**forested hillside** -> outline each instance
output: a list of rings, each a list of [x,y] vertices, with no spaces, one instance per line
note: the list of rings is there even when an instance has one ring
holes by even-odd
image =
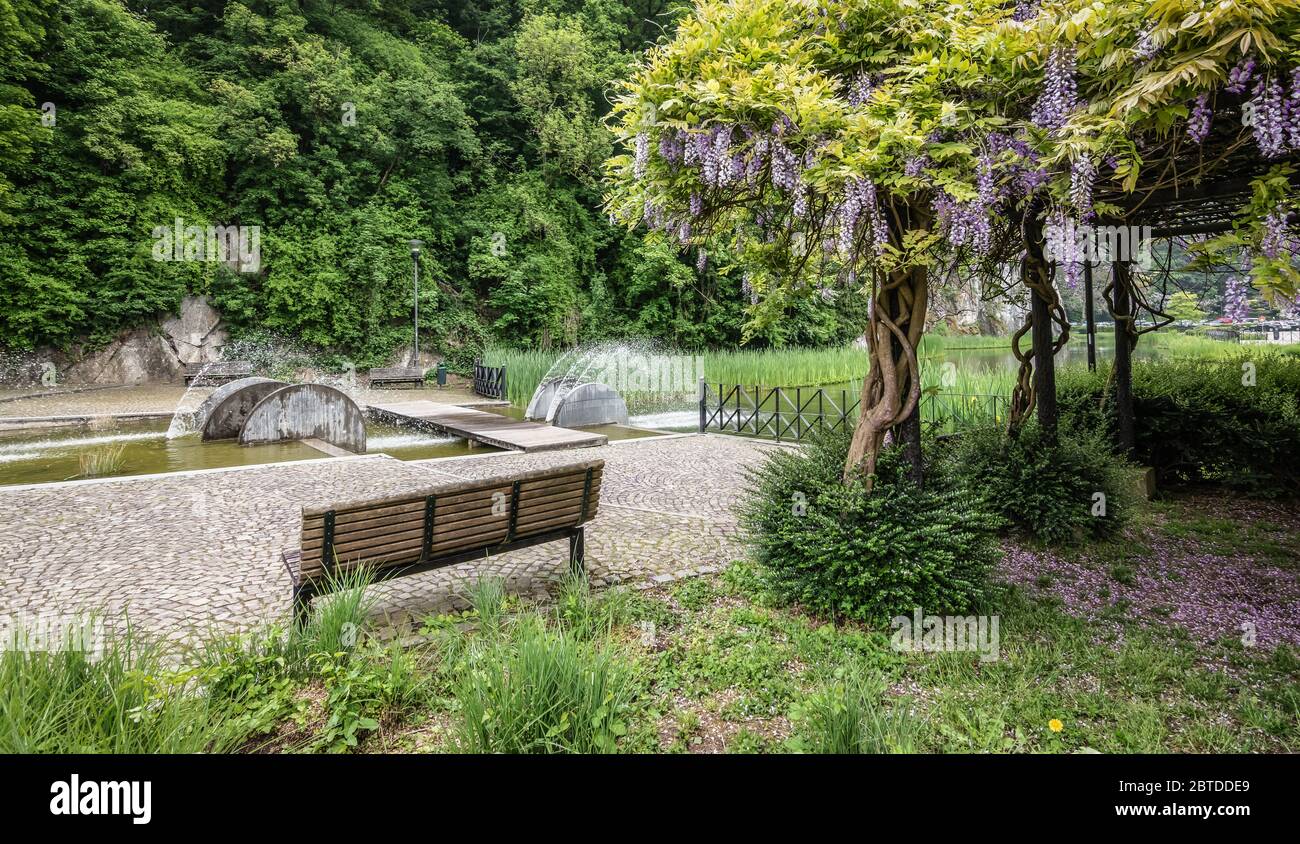
[[[21,349],[109,337],[175,307],[185,292],[209,293],[237,333],[269,332],[373,365],[409,336],[411,265],[406,240],[425,240],[420,312],[433,348],[462,359],[488,339],[540,347],[619,335],[653,336],[690,348],[740,342],[746,319],[739,275],[707,266],[608,222],[600,206],[601,163],[611,152],[607,90],[644,48],[671,31],[681,3],[671,0],[64,0],[0,0],[0,345]],[[257,272],[237,273],[211,262],[153,260],[156,226],[171,227],[178,217],[187,225],[259,226],[261,261]],[[788,303],[789,317],[752,332],[756,344],[829,342],[850,338],[862,321],[839,310],[863,307],[845,297],[830,304],[814,298]]]

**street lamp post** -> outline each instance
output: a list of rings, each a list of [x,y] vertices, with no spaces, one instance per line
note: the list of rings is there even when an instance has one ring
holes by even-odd
[[[418,309],[419,287],[419,258],[421,253],[422,241],[418,239],[411,239],[409,243],[413,263],[414,279],[413,324],[413,366],[419,367],[419,318]]]

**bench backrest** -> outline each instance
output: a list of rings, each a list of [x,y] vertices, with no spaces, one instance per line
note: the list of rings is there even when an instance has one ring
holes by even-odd
[[[372,380],[379,379],[416,379],[423,380],[424,376],[423,372],[419,368],[409,367],[385,367],[370,369],[369,376]]]
[[[326,575],[326,561],[339,570],[363,565],[381,568],[410,564],[498,546],[575,528],[596,516],[604,460],[595,460],[515,475],[437,485],[394,496],[303,508],[302,522],[300,576],[303,581]]]

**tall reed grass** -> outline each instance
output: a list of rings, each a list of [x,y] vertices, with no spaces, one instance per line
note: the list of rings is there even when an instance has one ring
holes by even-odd
[[[116,444],[96,448],[79,454],[79,467],[78,478],[94,478],[112,476],[120,473],[124,467],[126,462],[124,444]]]
[[[157,641],[129,629],[121,634],[108,633],[92,650],[75,641],[51,649],[25,650],[10,642],[0,655],[0,752],[31,754],[120,753],[190,753],[221,748],[212,741],[222,714],[212,708],[204,695],[195,692],[193,673],[173,667],[163,646]]]
[[[469,596],[481,622],[477,637],[466,647],[454,688],[461,707],[456,731],[462,751],[484,753],[614,753],[617,739],[628,731],[624,720],[633,695],[632,676],[617,652],[607,645],[583,638],[601,629],[600,614],[586,586],[572,583],[566,587],[566,609],[561,614],[577,624],[552,626],[539,613],[526,613],[508,622],[502,616],[501,590],[481,584]]]

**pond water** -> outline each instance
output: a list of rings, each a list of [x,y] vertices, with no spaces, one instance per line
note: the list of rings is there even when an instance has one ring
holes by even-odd
[[[325,454],[299,441],[246,447],[232,441],[203,442],[197,434],[167,438],[168,421],[164,419],[124,420],[105,424],[0,431],[0,486],[83,479],[83,456],[112,454],[111,466],[101,475],[116,477],[327,458]],[[367,453],[383,453],[401,460],[416,460],[490,453],[499,449],[408,428],[367,423]],[[654,436],[657,431],[608,424],[590,429],[615,440]],[[524,409],[511,407],[483,408],[520,419]]]

